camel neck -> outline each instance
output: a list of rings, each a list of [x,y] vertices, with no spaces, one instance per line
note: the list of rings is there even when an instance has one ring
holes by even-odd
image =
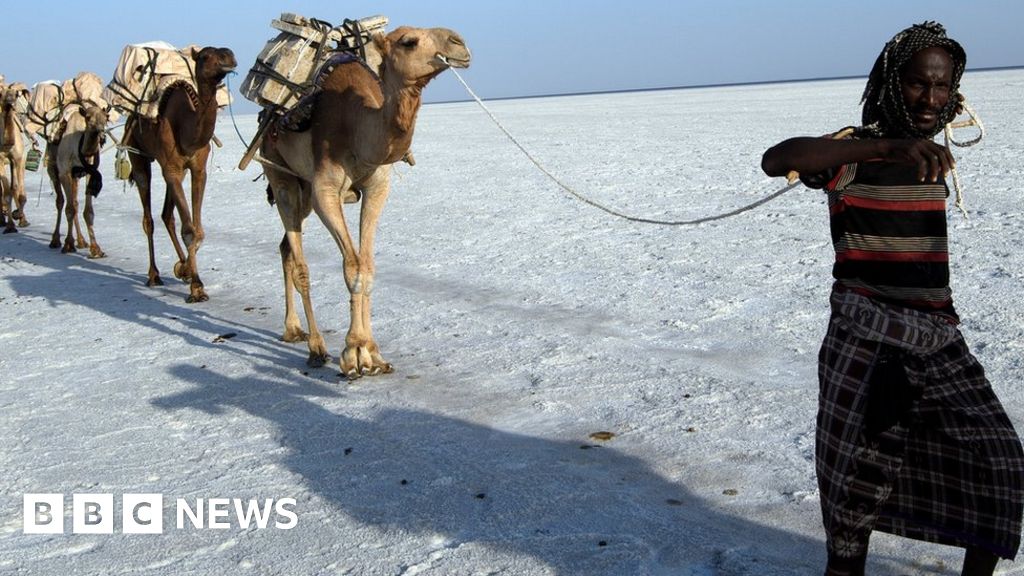
[[[386,78],[384,84],[386,97],[385,104],[385,117],[389,119],[389,129],[395,138],[410,140],[406,145],[411,144],[411,139],[419,109],[422,101],[421,97],[423,86],[416,83],[408,83],[398,79]]]
[[[81,153],[87,156],[91,156],[99,153],[101,148],[101,141],[102,129],[98,130],[90,128],[87,126],[83,133],[81,145]]]
[[[194,137],[191,142],[183,143],[190,152],[197,150],[208,144],[213,135],[216,123],[217,109],[216,93],[219,83],[199,82],[197,86],[197,105],[195,111],[196,117]]]
[[[0,117],[0,145],[7,147],[12,145],[18,137],[17,126],[13,111],[13,106],[4,104]]]

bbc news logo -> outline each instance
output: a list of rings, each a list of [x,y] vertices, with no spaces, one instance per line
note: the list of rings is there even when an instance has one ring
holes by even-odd
[[[286,530],[294,528],[299,521],[295,509],[296,501],[292,498],[273,499],[197,498],[193,501],[177,498],[175,504],[175,529],[248,529],[252,526],[258,529],[272,528]],[[71,532],[75,534],[114,534],[117,514],[113,494],[73,494],[71,501]],[[162,534],[165,529],[163,494],[122,494],[120,501],[121,532],[127,534]],[[65,530],[65,502],[63,494],[24,494],[24,534],[63,534]]]

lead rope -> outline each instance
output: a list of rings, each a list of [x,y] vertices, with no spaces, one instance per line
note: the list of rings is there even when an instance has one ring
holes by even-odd
[[[963,148],[969,147],[974,145],[981,141],[985,134],[985,128],[978,116],[971,106],[970,107],[964,98],[961,102],[962,109],[968,114],[969,119],[964,121],[947,123],[943,131],[945,144],[948,149],[951,144]],[[963,194],[958,174],[955,167],[951,169],[952,179],[955,191],[955,205],[966,219],[968,215],[964,202]],[[962,142],[957,142],[953,137],[953,129],[970,127],[975,125],[979,131],[977,136],[973,139]]]
[[[799,185],[799,181],[792,182],[768,196],[750,204],[725,213],[691,220],[677,221],[667,221],[644,218],[627,215],[602,205],[585,197],[560,180],[544,167],[500,122],[468,85],[454,67],[451,70],[470,95],[505,135],[535,166],[561,189],[580,201],[612,215],[626,220],[635,222],[671,226],[694,225],[727,218],[753,209],[766,203],[791,190]],[[447,60],[441,55],[437,57],[447,64]]]
[[[772,200],[794,188],[800,183],[796,174],[792,172],[788,178],[789,182],[786,186],[764,198],[750,204],[725,213],[686,221],[664,221],[630,216],[606,207],[583,196],[564,183],[547,170],[500,122],[465,81],[455,68],[450,69],[469,94],[513,144],[544,174],[563,190],[577,199],[614,216],[636,222],[672,226],[693,225],[728,218],[756,208]],[[980,142],[984,135],[984,127],[976,113],[963,99],[960,103],[969,116],[969,120],[948,123],[944,129],[945,142],[947,147],[951,144],[960,147],[969,147]],[[976,138],[963,142],[957,142],[952,136],[952,130],[971,126],[977,126],[980,132]],[[967,214],[963,200],[963,195],[958,174],[954,167],[951,171],[956,197],[956,206],[966,218]],[[841,133],[832,137],[841,139],[847,133]],[[439,59],[447,65],[447,59],[438,54]]]

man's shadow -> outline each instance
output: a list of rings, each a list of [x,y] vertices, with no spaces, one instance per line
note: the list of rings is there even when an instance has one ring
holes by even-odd
[[[264,378],[232,377],[181,364],[170,370],[173,378],[194,384],[195,389],[153,400],[153,405],[164,410],[192,409],[215,415],[234,408],[274,424],[278,441],[288,452],[280,463],[302,478],[307,487],[345,516],[388,533],[443,534],[444,542],[422,554],[436,568],[446,555],[469,554],[462,545],[484,546],[519,558],[529,556],[558,574],[588,575],[693,574],[819,575],[824,561],[823,543],[796,534],[746,521],[714,509],[680,484],[663,479],[642,460],[589,440],[551,440],[502,431],[435,413],[391,408],[379,412],[372,420],[353,418],[326,408],[342,396],[336,389],[311,380],[296,382],[271,368]],[[394,558],[395,566],[409,566],[410,558]],[[301,504],[297,512],[302,526]]]

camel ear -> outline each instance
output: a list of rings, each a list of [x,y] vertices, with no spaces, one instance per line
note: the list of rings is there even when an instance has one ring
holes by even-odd
[[[192,59],[198,61],[199,53],[199,49],[195,46],[191,46],[190,49],[190,55]]]

